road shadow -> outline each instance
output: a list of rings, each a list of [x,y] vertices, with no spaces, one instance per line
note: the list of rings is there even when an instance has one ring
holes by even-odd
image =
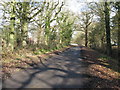
[[[56,88],[92,88],[94,84],[93,83],[102,82],[112,82],[106,79],[103,79],[96,76],[93,76],[88,73],[87,72],[88,66],[96,62],[85,61],[87,60],[81,57],[83,56],[79,54],[81,54],[80,47],[73,47],[75,48],[68,49],[65,51],[52,57],[53,58],[46,59],[46,62],[43,62],[41,58],[42,57],[38,57],[40,61],[39,63],[35,63],[34,60],[32,64],[28,62],[24,62],[30,66],[29,68],[20,67],[16,67],[22,69],[22,72],[26,75],[26,79],[24,76],[22,77],[23,81],[22,82],[20,77],[14,78],[15,77],[10,78],[7,83],[7,81],[3,84],[3,88],[8,88],[8,86],[12,88],[16,86],[14,85],[19,85],[16,87],[18,90],[22,90],[24,88],[30,87],[30,86],[34,79],[35,81],[36,79],[36,83],[33,83],[33,86],[38,86],[36,85],[37,83],[39,87],[40,83],[42,88],[42,84],[48,86],[54,90]],[[6,86],[10,81],[11,83],[11,85]],[[19,71],[16,75],[16,76],[21,74]],[[45,77],[47,78],[44,78]],[[92,82],[92,85],[91,83]]]

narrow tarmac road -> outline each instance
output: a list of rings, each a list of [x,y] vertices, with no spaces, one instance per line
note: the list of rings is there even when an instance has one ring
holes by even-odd
[[[88,81],[89,83],[89,75],[86,74],[86,67],[82,61],[81,57],[80,56],[80,47],[71,47],[71,48],[63,52],[58,55],[57,54],[52,57],[48,59],[47,60],[42,66],[41,63],[37,64],[39,65],[32,68],[25,69],[21,71],[14,73],[13,73],[11,78],[6,80],[3,84],[3,88],[16,88],[20,89],[25,88],[83,88]]]

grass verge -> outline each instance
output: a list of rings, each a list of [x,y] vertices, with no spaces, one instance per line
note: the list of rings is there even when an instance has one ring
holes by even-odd
[[[88,86],[88,87],[97,88],[115,88],[120,89],[120,86],[118,81],[120,80],[120,67],[118,65],[118,60],[116,59],[114,59],[98,52],[94,50],[84,47],[82,47],[82,56],[84,60],[88,65],[87,64],[88,69],[87,67],[87,73],[91,76],[93,77],[90,82]]]

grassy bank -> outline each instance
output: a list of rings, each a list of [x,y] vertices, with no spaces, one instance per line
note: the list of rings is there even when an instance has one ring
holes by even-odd
[[[120,67],[118,65],[118,60],[116,59],[112,59],[114,58],[109,57],[102,53],[99,53],[99,52],[89,48],[83,47],[82,48],[82,56],[84,60],[84,62],[86,62],[88,67],[87,69],[87,73],[93,77],[93,78],[90,82],[88,86],[88,87],[97,88],[115,88],[120,89],[120,86],[118,81],[120,80]]]

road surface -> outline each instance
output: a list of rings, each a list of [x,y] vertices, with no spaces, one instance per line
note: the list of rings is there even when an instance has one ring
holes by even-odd
[[[71,47],[71,48],[59,54],[57,54],[52,57],[46,60],[44,64],[39,63],[38,66],[26,69],[23,70],[15,73],[13,73],[11,78],[6,80],[3,84],[3,87],[6,88],[16,88],[20,89],[25,88],[82,88],[86,85],[85,84],[89,82],[89,77],[86,73],[86,67],[83,62],[80,55],[80,47]]]

